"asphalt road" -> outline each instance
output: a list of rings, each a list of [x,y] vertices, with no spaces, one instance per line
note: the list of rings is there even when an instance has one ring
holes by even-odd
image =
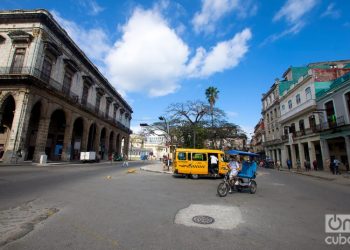
[[[34,167],[26,167],[0,168],[0,213],[0,223],[6,217],[6,223],[20,223],[21,217],[17,214],[27,211],[23,217],[27,218],[36,213],[41,216],[40,220],[32,221],[27,234],[2,246],[1,249],[147,249],[331,249],[325,242],[325,214],[350,214],[349,186],[333,184],[329,181],[272,170],[261,169],[257,178],[258,189],[256,194],[242,193],[233,193],[224,198],[218,197],[215,192],[220,179],[195,179],[175,178],[170,175],[140,171],[129,173],[118,165],[101,164],[99,165]],[[176,224],[180,213],[188,216],[210,214],[218,222],[224,223],[223,215],[231,210],[235,225],[232,229],[201,228],[191,225]],[[131,167],[139,168],[140,163],[131,163]],[[57,209],[53,213],[47,209]],[[231,222],[231,216],[226,219]]]

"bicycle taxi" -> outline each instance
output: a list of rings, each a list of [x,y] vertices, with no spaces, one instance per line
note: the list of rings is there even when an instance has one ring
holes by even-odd
[[[258,157],[258,154],[243,151],[235,150],[229,150],[224,153],[227,155],[234,155],[239,156],[244,158],[241,164],[241,169],[235,179],[231,180],[229,176],[229,171],[225,174],[224,179],[218,186],[217,190],[218,196],[222,197],[226,196],[230,189],[235,189],[239,192],[243,191],[244,189],[248,189],[252,195],[257,191],[257,185],[255,179],[256,178],[257,164],[253,159],[253,157]]]

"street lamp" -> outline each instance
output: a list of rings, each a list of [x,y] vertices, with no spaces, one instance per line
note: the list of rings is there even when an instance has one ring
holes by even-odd
[[[170,161],[169,157],[170,153],[170,144],[171,140],[169,128],[169,125],[165,117],[164,116],[160,116],[159,119],[160,120],[165,122],[167,132],[166,141],[167,159],[167,165],[169,171]]]

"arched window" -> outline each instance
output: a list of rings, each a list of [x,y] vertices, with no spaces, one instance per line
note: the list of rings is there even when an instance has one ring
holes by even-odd
[[[300,94],[297,94],[296,97],[296,104],[300,104],[301,101]]]
[[[289,99],[288,104],[289,109],[292,109],[292,100],[290,100]]]
[[[312,98],[311,92],[311,88],[309,87],[308,86],[305,90],[306,100],[308,100]]]

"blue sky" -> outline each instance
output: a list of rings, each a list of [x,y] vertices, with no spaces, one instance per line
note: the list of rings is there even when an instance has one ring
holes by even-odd
[[[112,84],[125,98],[133,108],[132,130],[137,130],[139,123],[152,123],[165,112],[167,106],[172,103],[190,100],[205,100],[205,89],[210,86],[216,87],[220,92],[216,105],[227,113],[229,121],[239,125],[249,134],[261,116],[261,96],[289,66],[301,66],[313,62],[332,60],[350,59],[350,15],[350,1],[346,0],[200,0],[157,1],[145,0],[131,1],[65,0],[58,1],[38,0],[1,0],[0,9],[29,9],[44,8],[52,12],[54,16]]]

